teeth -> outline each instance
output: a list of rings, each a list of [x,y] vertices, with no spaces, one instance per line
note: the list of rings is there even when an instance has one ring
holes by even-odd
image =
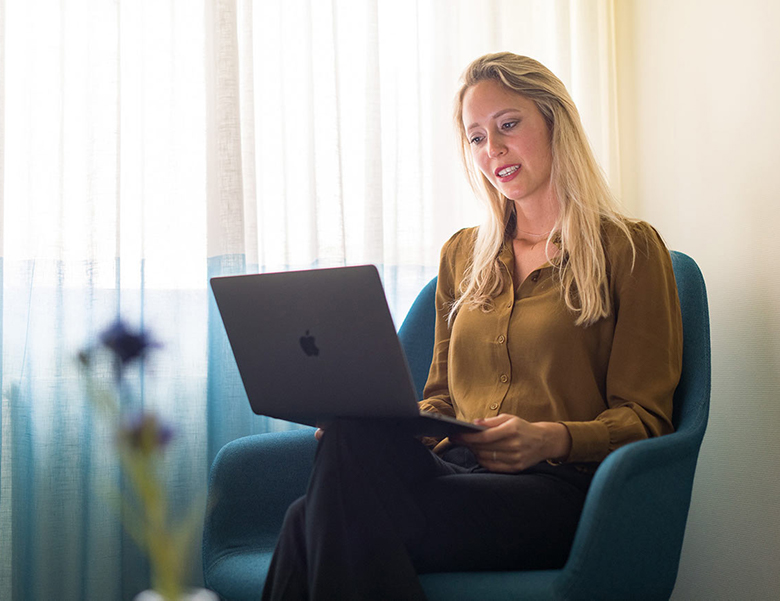
[[[501,177],[505,177],[513,173],[519,169],[519,165],[515,165],[515,166],[505,168],[498,172],[498,176]]]

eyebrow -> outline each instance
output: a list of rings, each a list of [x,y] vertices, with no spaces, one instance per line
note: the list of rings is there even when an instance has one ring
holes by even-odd
[[[507,113],[512,112],[521,112],[520,109],[514,108],[507,108],[494,113],[490,118],[492,121],[502,116]],[[479,124],[475,122],[470,125],[466,128],[467,131],[475,127],[479,127]]]

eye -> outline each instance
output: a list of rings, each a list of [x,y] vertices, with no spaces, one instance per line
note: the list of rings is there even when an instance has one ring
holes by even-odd
[[[511,120],[513,121],[508,121],[502,124],[501,127],[504,130],[509,130],[513,128],[517,125],[519,121],[517,120]]]
[[[469,139],[469,143],[472,144],[479,144],[483,139],[483,137],[481,136],[473,136],[473,137]]]

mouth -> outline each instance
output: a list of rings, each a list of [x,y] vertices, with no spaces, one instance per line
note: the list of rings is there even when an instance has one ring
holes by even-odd
[[[500,168],[495,171],[495,175],[500,178],[505,178],[511,176],[519,170],[521,166],[519,164],[507,166]]]

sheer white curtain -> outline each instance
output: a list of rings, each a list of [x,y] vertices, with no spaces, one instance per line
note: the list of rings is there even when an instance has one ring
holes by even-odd
[[[130,374],[137,409],[155,410],[175,426],[177,437],[166,458],[168,482],[174,498],[193,497],[204,484],[207,459],[207,367],[205,85],[203,3],[191,0],[169,0],[110,2],[103,0],[15,0],[2,3],[3,96],[4,102],[2,209],[2,451],[0,501],[0,599],[96,599],[129,598],[148,584],[143,560],[123,531],[115,510],[120,481],[114,443],[114,427],[92,414],[75,364],[76,352],[119,315],[136,327],[148,327],[164,347],[145,368]]]
[[[0,187],[2,402],[0,417],[0,599],[127,598],[148,584],[143,560],[123,534],[113,509],[119,482],[111,425],[93,418],[72,359],[79,348],[116,316],[150,329],[165,346],[132,380],[140,404],[158,411],[178,432],[166,460],[168,482],[175,499],[191,499],[204,484],[209,460],[225,441],[245,434],[286,426],[251,415],[207,292],[208,275],[371,262],[380,266],[394,313],[399,320],[418,289],[436,270],[440,245],[458,228],[478,223],[482,215],[461,174],[451,122],[452,99],[462,67],[479,54],[504,49],[536,57],[561,76],[574,95],[597,154],[611,178],[617,173],[611,1],[517,0],[474,2],[463,0],[0,0]]]
[[[458,77],[467,63],[482,53],[506,49],[538,58],[562,77],[578,103],[599,159],[617,187],[616,113],[611,1],[594,2],[402,0],[290,0],[281,3],[246,0],[216,0],[211,43],[216,50],[209,78],[219,84],[211,94],[212,129],[218,143],[210,145],[210,173],[219,173],[219,186],[210,186],[210,214],[221,217],[209,240],[209,256],[245,256],[248,265],[270,269],[372,262],[409,274],[397,280],[386,272],[386,285],[401,314],[411,294],[435,268],[441,244],[460,227],[480,222],[482,214],[461,173],[451,116]]]

